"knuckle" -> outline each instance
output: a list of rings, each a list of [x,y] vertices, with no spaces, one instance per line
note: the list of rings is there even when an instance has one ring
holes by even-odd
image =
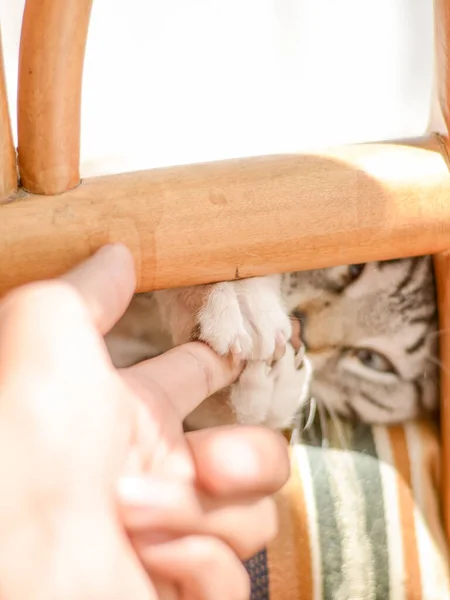
[[[192,342],[183,346],[180,351],[184,352],[187,360],[188,360],[193,372],[196,376],[199,386],[202,390],[202,394],[205,398],[211,395],[215,388],[214,381],[214,366],[211,359],[212,350],[204,344],[200,342]]]
[[[230,580],[232,585],[232,589],[230,591],[230,598],[233,600],[248,600],[251,595],[251,584],[249,575],[247,571],[243,565],[240,562],[236,567],[235,572]]]
[[[261,522],[263,525],[261,529],[262,536],[263,540],[261,545],[263,545],[275,538],[278,532],[278,514],[277,507],[275,501],[271,498],[265,498],[263,502],[261,518]]]
[[[275,501],[271,498],[264,498],[258,502],[254,509],[251,519],[252,523],[250,527],[241,527],[238,535],[237,534],[233,544],[241,558],[245,560],[261,550],[270,542],[275,538],[278,532],[278,515]],[[247,515],[247,523],[249,523],[249,518]]]
[[[264,446],[264,454],[271,459],[263,464],[263,469],[265,464],[271,464],[273,467],[272,471],[271,484],[273,487],[273,492],[277,491],[288,481],[290,474],[290,461],[287,441],[281,433],[273,430],[265,430],[264,434],[266,438]]]
[[[223,544],[216,539],[211,537],[195,537],[190,540],[189,551],[191,559],[198,565],[210,572],[216,571],[219,563],[219,559],[223,552]]]
[[[218,590],[220,590],[224,600],[247,600],[250,596],[250,582],[248,574],[245,568],[234,552],[230,548],[227,544],[213,537],[198,537],[190,540],[189,549],[189,554],[191,562],[196,565],[196,570],[206,574],[208,578],[215,581]]]

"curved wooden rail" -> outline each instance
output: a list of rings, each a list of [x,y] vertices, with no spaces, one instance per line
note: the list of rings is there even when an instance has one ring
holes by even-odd
[[[450,247],[450,176],[441,152],[441,138],[433,137],[416,144],[371,144],[347,147],[311,155],[296,155],[254,158],[154,170],[85,180],[75,189],[56,197],[31,196],[2,207],[0,223],[0,292],[24,282],[57,275],[89,255],[100,246],[113,240],[127,243],[135,256],[139,291],[187,285],[332,265],[438,252]]]
[[[80,131],[81,90],[84,55],[92,0],[27,0],[23,19],[20,50],[18,96],[18,148],[19,170],[22,185],[30,192],[49,195],[58,194],[77,186],[79,182]]]
[[[16,157],[13,141],[9,112],[3,61],[1,37],[0,31],[0,202],[9,197],[17,188],[17,180]]]

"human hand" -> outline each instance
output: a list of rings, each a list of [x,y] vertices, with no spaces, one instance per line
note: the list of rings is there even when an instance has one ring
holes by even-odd
[[[258,430],[231,429],[183,435],[182,419],[207,396],[231,382],[240,370],[200,344],[191,344],[127,370],[116,371],[109,360],[102,337],[125,310],[134,290],[134,273],[130,255],[121,245],[107,248],[57,282],[34,284],[12,292],[0,306],[0,434],[4,443],[0,475],[7,484],[0,506],[0,580],[8,598],[147,598],[160,597],[231,598],[244,596],[247,584],[239,561],[263,545],[275,529],[273,505],[264,497],[279,488],[287,477],[288,467],[284,447],[276,435]],[[127,474],[120,487],[124,501],[121,511],[117,504],[117,481]],[[152,474],[152,478],[140,484],[129,476]],[[239,452],[239,461],[228,460],[230,454]],[[149,580],[141,564],[153,575]]]

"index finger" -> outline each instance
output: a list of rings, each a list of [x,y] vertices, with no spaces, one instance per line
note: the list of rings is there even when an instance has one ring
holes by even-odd
[[[104,246],[89,258],[78,265],[60,278],[74,287],[82,298],[89,311],[94,324],[102,335],[107,333],[123,314],[128,306],[135,291],[136,279],[132,254],[128,248],[122,244],[117,243]]]
[[[242,371],[242,364],[238,364],[230,357],[221,357],[205,344],[201,342],[191,342],[175,348],[157,357],[145,361],[126,369],[127,376],[133,379],[150,394],[165,397],[169,400],[183,420],[189,414],[204,400],[212,394],[234,382]]]

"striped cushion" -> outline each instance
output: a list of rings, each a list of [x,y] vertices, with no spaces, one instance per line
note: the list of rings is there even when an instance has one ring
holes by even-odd
[[[252,578],[252,600],[450,600],[450,583],[446,549],[438,499],[439,473],[439,448],[436,430],[429,423],[415,422],[402,427],[358,427],[353,430],[343,424],[333,431],[328,448],[319,446],[316,437],[292,448],[292,477],[277,498],[281,531],[276,540],[265,550],[248,562],[247,566]]]

